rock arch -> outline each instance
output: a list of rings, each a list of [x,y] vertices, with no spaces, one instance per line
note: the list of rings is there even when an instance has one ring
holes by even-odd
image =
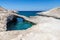
[[[34,22],[29,18],[25,16],[16,14],[16,12],[14,11],[3,9],[5,8],[0,7],[1,11],[0,12],[0,31],[6,31],[7,30],[6,26],[7,28],[7,23],[14,20],[15,20],[15,22],[17,17],[22,18],[27,21],[32,23],[36,23]]]

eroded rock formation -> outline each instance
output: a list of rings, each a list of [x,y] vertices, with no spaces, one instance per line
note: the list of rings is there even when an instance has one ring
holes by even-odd
[[[23,18],[25,20],[32,22],[29,18],[22,15],[20,15],[16,14],[16,12],[9,10],[5,9],[1,7],[0,8],[0,33],[2,31],[6,31],[7,30],[6,26],[7,28],[7,22],[11,21],[15,18],[20,17],[18,18]]]
[[[32,16],[28,18],[24,16],[9,12],[10,14],[9,15],[13,14],[12,15],[14,15],[17,16],[18,15],[18,17],[21,17],[30,22],[36,23],[36,25],[33,25],[32,27],[26,30],[19,30],[19,31],[4,31],[4,32],[0,32],[0,40],[60,40],[60,19],[59,18],[60,18],[59,14],[60,15],[60,8],[56,8],[45,12],[39,13],[39,16],[37,15],[37,16]],[[6,15],[5,12],[4,13]],[[11,18],[13,18],[12,16]],[[3,20],[3,21],[6,22]],[[1,14],[3,16],[3,15]],[[7,14],[8,14],[8,13]],[[8,17],[8,16],[7,16]],[[5,18],[4,18],[5,19]],[[5,24],[6,25],[6,24]],[[2,26],[1,27],[2,27]]]

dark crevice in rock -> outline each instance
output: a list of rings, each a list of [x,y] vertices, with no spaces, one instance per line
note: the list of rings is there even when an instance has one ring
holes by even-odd
[[[5,31],[8,31],[10,26],[13,25],[15,26],[17,22],[17,19],[15,18],[13,18],[13,20],[8,22],[7,24],[7,28],[6,26],[7,30]]]

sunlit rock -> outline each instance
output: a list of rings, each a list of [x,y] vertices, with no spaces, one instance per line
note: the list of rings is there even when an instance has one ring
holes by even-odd
[[[58,18],[60,18],[60,7],[56,8],[54,8],[50,10],[45,12],[37,13],[37,14],[41,15],[45,16],[43,15],[55,17]]]
[[[12,11],[5,14],[5,12],[0,14],[0,15],[3,15],[1,16],[1,21],[0,21],[0,24],[1,26],[0,27],[2,27],[2,29],[0,29],[0,30],[3,30],[3,27],[5,28],[6,27],[6,23],[8,22],[6,21],[7,19],[6,18],[9,18],[10,21],[10,18],[14,18],[12,17],[13,15],[17,17],[17,16],[23,18],[25,20],[29,21],[30,22],[37,23],[31,27],[32,27],[25,30],[20,30],[18,31],[18,30],[17,31],[5,31],[5,32],[0,32],[0,40],[60,40],[60,19],[59,18],[60,18],[60,12],[59,12],[60,11],[60,8],[56,8],[45,12],[39,13],[39,16],[37,15],[37,16],[32,16],[28,18],[28,17],[26,17],[22,15],[19,15],[15,13],[12,13]],[[9,15],[7,16],[7,15]],[[8,13],[9,13],[9,14]],[[12,20],[12,19],[11,19]],[[5,26],[4,26],[5,25]],[[5,29],[4,29],[5,30]]]
[[[7,24],[8,22],[13,20],[15,18],[20,17],[18,18],[23,18],[25,20],[33,22],[29,19],[29,18],[22,15],[20,15],[16,14],[16,11],[13,11],[5,9],[2,7],[0,7],[0,33],[2,31],[6,31],[7,29]]]

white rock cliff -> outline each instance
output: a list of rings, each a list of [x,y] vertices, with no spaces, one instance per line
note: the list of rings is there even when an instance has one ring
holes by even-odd
[[[38,16],[32,16],[28,18],[24,16],[22,16],[24,18],[30,22],[36,23],[36,25],[34,25],[30,28],[26,30],[21,30],[17,31],[19,30],[15,31],[6,31],[0,32],[0,40],[60,40],[60,18],[59,20],[60,16],[60,8],[56,8],[45,12],[39,13],[37,13],[41,16],[36,15]],[[2,14],[0,15],[4,16]],[[0,24],[3,25],[5,24]],[[3,18],[4,18],[5,17],[3,17]],[[28,19],[26,19],[26,18],[27,18]],[[1,25],[1,27],[2,27],[2,26]],[[21,17],[21,16],[20,16],[20,17]]]
[[[9,10],[3,9],[5,8],[0,7],[0,33],[2,31],[6,31],[7,23],[8,22],[13,20],[14,18],[19,17],[24,19],[25,20],[30,21],[30,19],[29,18],[22,15],[20,15],[16,14],[16,12]],[[32,20],[31,22],[33,22]]]

